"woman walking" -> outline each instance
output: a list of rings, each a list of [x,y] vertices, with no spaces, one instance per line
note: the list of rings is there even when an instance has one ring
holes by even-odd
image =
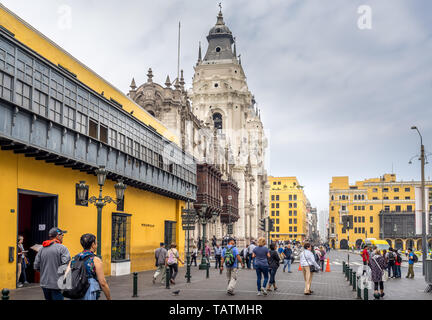
[[[253,250],[252,259],[255,259],[255,266],[257,277],[257,282],[258,296],[263,295],[267,295],[266,286],[268,281],[269,269],[268,259],[270,255],[268,248],[265,246],[266,242],[265,238],[261,237],[258,240],[258,245]],[[261,287],[261,283],[262,275],[264,276],[264,281]]]
[[[23,284],[28,284],[27,278],[26,275],[26,269],[29,264],[28,260],[26,256],[27,251],[24,250],[23,242],[25,238],[21,235],[20,234],[18,238],[17,251],[17,256],[18,254],[17,261],[17,265],[18,269],[17,274],[17,287],[19,288],[23,286]],[[22,273],[23,279],[23,283],[20,282],[20,277]]]
[[[171,274],[170,280],[171,284],[175,284],[175,278],[178,272],[178,261],[179,261],[183,264],[185,263],[180,259],[179,254],[176,248],[176,244],[172,243],[167,253],[167,259],[166,257],[167,264],[170,270],[170,276]]]
[[[105,278],[104,273],[103,263],[101,259],[93,254],[96,252],[97,246],[96,237],[92,234],[85,234],[80,237],[80,242],[84,250],[73,258],[70,263],[67,271],[73,266],[76,261],[86,259],[84,263],[85,265],[89,283],[90,285],[84,297],[79,300],[98,300],[100,295],[101,289],[105,295],[107,300],[111,300],[110,289],[107,283]]]
[[[270,280],[267,289],[267,291],[271,291],[272,284],[275,292],[277,289],[275,281],[275,276],[280,264],[280,259],[278,251],[275,250],[275,244],[271,243],[273,244],[270,244],[270,256],[268,260],[269,264],[269,268]]]
[[[305,243],[304,246],[304,250],[300,255],[300,264],[302,268],[304,277],[305,285],[304,294],[306,295],[310,295],[314,292],[311,289],[311,284],[313,275],[313,271],[318,271],[321,267],[316,263],[314,255],[311,250],[311,244],[309,243]]]
[[[375,249],[374,255],[370,260],[370,264],[372,281],[374,282],[374,295],[375,299],[379,299],[379,298],[384,296],[384,286],[382,278],[385,271],[387,267],[387,264],[379,249]],[[380,289],[380,294],[378,291],[378,285]]]

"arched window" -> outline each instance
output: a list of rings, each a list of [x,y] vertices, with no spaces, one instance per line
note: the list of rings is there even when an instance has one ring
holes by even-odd
[[[154,117],[155,117],[155,113],[153,111],[149,110],[148,113],[152,115]]]
[[[214,128],[217,129],[222,129],[222,115],[219,113],[215,113],[213,114]]]

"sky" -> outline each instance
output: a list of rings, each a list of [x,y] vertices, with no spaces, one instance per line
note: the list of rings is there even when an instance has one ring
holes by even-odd
[[[420,163],[416,160],[409,166],[408,161],[420,151],[420,140],[416,131],[409,129],[414,125],[420,129],[427,152],[432,152],[432,21],[432,1],[428,0],[265,0],[232,0],[221,2],[225,22],[236,38],[237,46],[247,78],[249,89],[255,96],[269,141],[267,172],[273,176],[296,176],[302,185],[309,200],[319,211],[328,209],[328,191],[332,176],[350,176],[350,183],[394,172],[399,180],[420,180]],[[167,75],[174,80],[177,72],[177,48],[178,24],[181,20],[181,57],[180,68],[184,70],[186,87],[190,87],[198,52],[198,45],[201,40],[204,55],[207,46],[206,34],[216,22],[219,0],[131,0],[125,1],[103,0],[0,0],[7,7],[126,94],[133,76],[138,86],[146,81],[147,68],[152,68],[155,82],[164,83]],[[432,161],[426,168],[426,177],[431,176]],[[365,4],[371,12],[359,11]]]

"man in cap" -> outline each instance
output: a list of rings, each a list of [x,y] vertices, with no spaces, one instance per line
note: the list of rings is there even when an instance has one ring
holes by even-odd
[[[68,264],[70,260],[70,254],[67,248],[62,243],[64,235],[67,231],[55,227],[49,230],[49,240],[44,241],[36,256],[34,263],[34,269],[40,272],[40,286],[41,286],[46,300],[63,300],[63,296],[57,284],[59,277],[58,270],[60,266]]]

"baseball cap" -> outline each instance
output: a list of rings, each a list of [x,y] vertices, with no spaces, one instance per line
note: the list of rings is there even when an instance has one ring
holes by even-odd
[[[52,237],[56,237],[58,235],[62,235],[64,234],[68,232],[65,230],[61,230],[60,228],[56,227],[49,229],[49,236]]]

